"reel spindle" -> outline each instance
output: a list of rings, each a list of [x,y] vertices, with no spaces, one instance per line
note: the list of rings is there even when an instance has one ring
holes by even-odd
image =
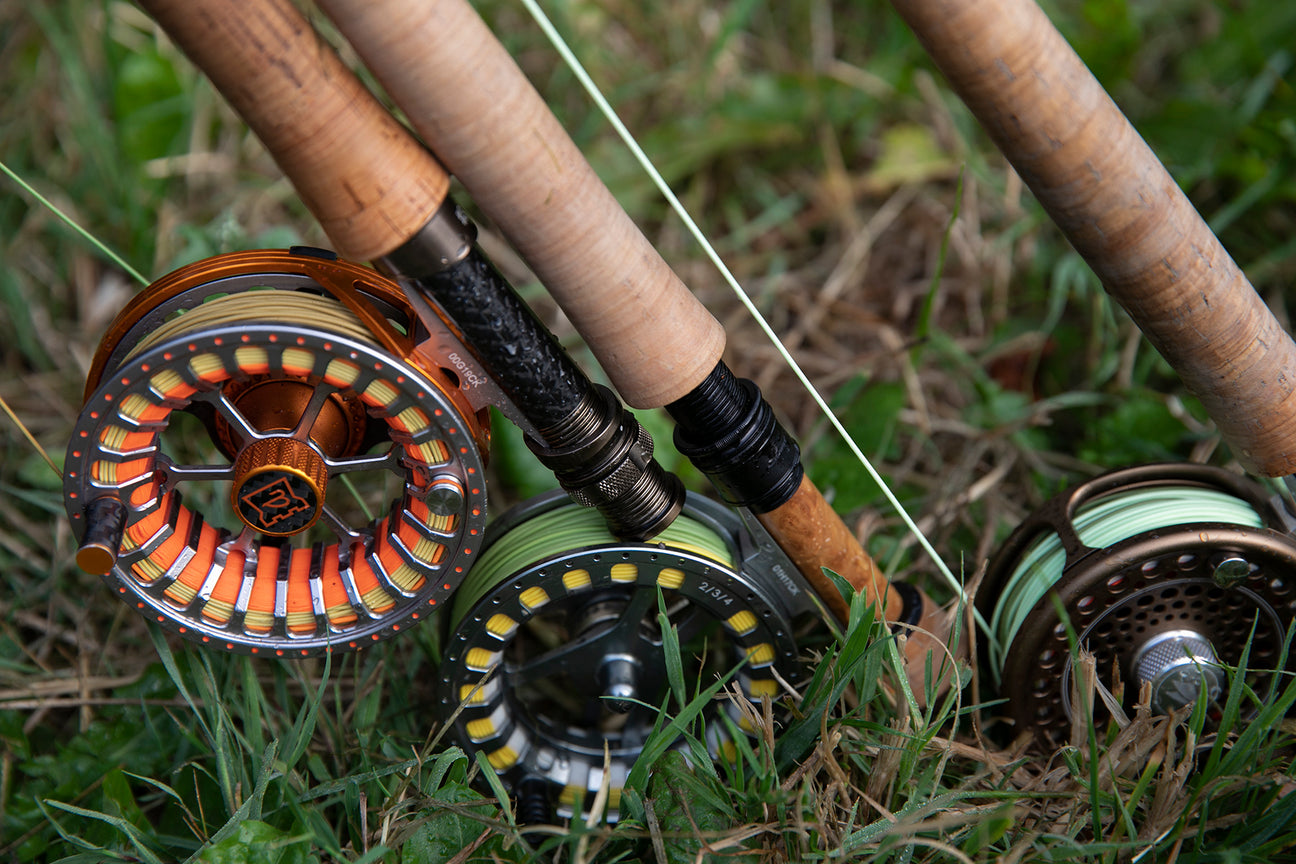
[[[1153,709],[1166,713],[1196,702],[1203,689],[1212,701],[1220,697],[1228,682],[1224,666],[1236,667],[1249,646],[1248,684],[1261,689],[1273,678],[1296,607],[1296,544],[1281,510],[1248,481],[1223,470],[1199,465],[1152,465],[1114,471],[1058,495],[1017,528],[993,563],[982,596],[992,598],[990,668],[1019,728],[1034,729],[1050,746],[1063,743],[1077,706],[1070,704],[1074,672],[1070,640],[1095,654],[1100,685],[1118,693],[1123,689],[1128,710],[1144,684],[1151,687]]]

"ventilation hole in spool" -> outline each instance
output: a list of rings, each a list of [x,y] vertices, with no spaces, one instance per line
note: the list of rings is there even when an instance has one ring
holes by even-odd
[[[1137,598],[1136,603],[1138,607],[1140,607],[1138,614],[1142,616],[1146,614],[1146,608],[1152,605],[1154,601],[1153,595],[1144,595]]]
[[[1286,595],[1289,591],[1287,583],[1282,578],[1275,578],[1270,581],[1269,586],[1272,592],[1279,597]]]
[[[1049,669],[1053,668],[1056,664],[1058,655],[1053,649],[1045,649],[1039,656],[1039,663],[1042,668]]]
[[[1199,584],[1193,583],[1184,587],[1183,592],[1186,597],[1197,597],[1203,593],[1203,587]]]
[[[1143,563],[1140,569],[1142,574],[1145,579],[1150,579],[1155,577],[1159,562],[1154,558]]]
[[[1159,592],[1158,597],[1163,600],[1173,599],[1179,595],[1179,591],[1178,587],[1168,587],[1163,589]]]
[[[1106,583],[1108,590],[1113,594],[1119,594],[1124,591],[1126,579],[1122,573],[1109,578]]]
[[[1179,556],[1176,562],[1181,570],[1190,570],[1196,567],[1197,563],[1197,558],[1194,554],[1186,553]]]
[[[1092,614],[1096,603],[1095,598],[1091,595],[1087,595],[1080,598],[1077,604],[1078,611],[1083,615],[1087,616]]]

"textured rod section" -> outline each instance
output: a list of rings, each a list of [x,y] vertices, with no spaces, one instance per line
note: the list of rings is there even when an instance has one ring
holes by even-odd
[[[463,334],[463,340],[504,393],[537,429],[560,427],[582,406],[593,385],[485,256],[475,250],[464,259],[443,270],[428,274],[407,273],[419,288],[440,305]]]
[[[1296,473],[1296,347],[1162,165],[1033,0],[892,0],[940,68],[1080,254],[1204,404],[1240,460],[1252,471],[1276,477]]]
[[[678,399],[702,381],[722,355],[724,336],[721,326],[678,279],[608,192],[521,71],[465,0],[326,0],[320,3],[426,141],[533,268],[584,338],[624,399],[636,407],[656,407]]]
[[[141,0],[140,5],[160,24],[216,86],[266,146],[344,258],[371,260],[387,253],[418,232],[445,198],[449,180],[445,170],[393,119],[319,38],[290,0]]]
[[[441,270],[411,279],[412,284],[441,306],[462,334],[465,343],[502,391],[538,432],[541,441],[527,440],[531,448],[576,502],[600,510],[613,534],[625,540],[646,540],[668,526],[682,508],[685,493],[681,482],[653,459],[653,440],[607,388],[594,385],[567,355],[558,342],[483,255],[475,249],[459,261]],[[389,263],[418,257],[400,251],[385,260]]]

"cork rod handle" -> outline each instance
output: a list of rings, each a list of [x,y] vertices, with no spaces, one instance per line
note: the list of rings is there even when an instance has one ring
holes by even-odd
[[[892,0],[949,81],[1073,245],[1188,386],[1200,398],[1241,462],[1250,470],[1270,477],[1296,473],[1296,347],[1172,178],[1034,0]]]
[[[264,143],[343,257],[366,261],[385,255],[409,239],[432,217],[446,195],[449,179],[444,169],[398,124],[317,36],[302,14],[287,0],[259,0],[254,5],[233,0],[140,0],[140,6],[154,18],[222,93]]]
[[[320,7],[330,16],[426,142],[528,262],[580,332],[624,399],[636,408],[658,407],[681,397],[702,382],[720,358],[724,345],[723,328],[678,278],[616,202],[505,49],[465,0],[321,0]]]

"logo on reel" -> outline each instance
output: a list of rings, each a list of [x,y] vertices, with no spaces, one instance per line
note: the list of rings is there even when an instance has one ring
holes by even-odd
[[[257,474],[247,480],[243,485],[238,498],[238,512],[241,519],[251,527],[264,533],[279,534],[291,534],[303,530],[314,521],[317,504],[314,491],[306,480],[298,475],[280,470],[272,469]]]
[[[308,443],[286,436],[274,436],[252,442],[241,451],[236,459],[231,503],[239,518],[249,527],[264,534],[282,536],[300,533],[313,525],[320,514],[328,474],[327,467],[317,452]]]

